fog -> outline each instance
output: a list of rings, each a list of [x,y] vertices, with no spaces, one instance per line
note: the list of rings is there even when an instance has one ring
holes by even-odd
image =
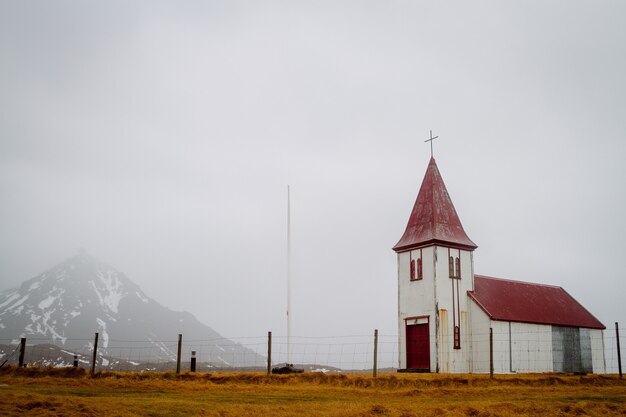
[[[226,337],[259,336],[271,329],[276,335],[286,334],[287,232],[287,184],[291,190],[293,335],[324,336],[397,333],[396,256],[391,249],[403,233],[430,157],[429,130],[435,135],[434,156],[468,236],[479,246],[474,255],[475,273],[562,286],[611,329],[615,321],[626,322],[622,298],[626,291],[623,263],[626,202],[626,3],[615,1],[496,1],[490,2],[338,1],[25,2],[8,0],[0,3],[0,290],[14,287],[84,249],[123,272],[150,296],[173,310],[187,310]]]

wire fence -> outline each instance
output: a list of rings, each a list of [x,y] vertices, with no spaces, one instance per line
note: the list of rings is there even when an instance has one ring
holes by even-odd
[[[431,356],[439,349],[437,365],[440,372],[456,372],[445,364],[466,361],[471,363],[470,369],[476,372],[488,372],[491,354],[495,373],[558,371],[558,359],[573,355],[574,360],[593,363],[593,373],[618,373],[617,336],[613,328],[605,330],[602,337],[580,338],[580,348],[572,350],[565,339],[560,348],[554,344],[555,332],[548,327],[547,330],[510,332],[501,329],[493,330],[493,349],[489,350],[489,333],[473,333],[470,340],[461,340],[461,349],[452,349],[452,340],[441,334],[429,341]],[[249,337],[237,337],[194,340],[179,339],[175,336],[168,340],[145,340],[141,341],[108,339],[97,347],[95,370],[130,371],[160,371],[189,370],[193,361],[198,372],[221,371],[266,371],[268,366],[268,335]],[[378,335],[377,339],[372,335],[361,335],[317,337],[294,336],[289,340],[285,336],[271,337],[271,367],[291,363],[306,371],[329,372],[366,372],[372,370],[376,350],[376,367],[382,372],[394,372],[401,367],[406,367],[406,361],[399,360],[406,354],[406,339],[397,335]],[[24,366],[43,366],[64,367],[69,366],[92,367],[95,339],[66,339],[63,344],[49,338],[27,338],[23,354]],[[20,338],[0,339],[0,365],[19,365]],[[625,330],[620,328],[620,342],[623,347]],[[440,348],[448,342],[451,349]],[[429,368],[435,372],[435,365]],[[180,342],[180,358],[178,353]]]

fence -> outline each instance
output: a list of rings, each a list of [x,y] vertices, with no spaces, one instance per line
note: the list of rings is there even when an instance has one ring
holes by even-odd
[[[399,362],[399,347],[403,351],[407,342],[396,335],[380,335],[376,331],[369,335],[326,337],[291,337],[290,344],[286,337],[267,335],[255,337],[240,337],[198,340],[186,340],[183,335],[176,335],[170,340],[152,340],[142,341],[105,339],[98,341],[98,337],[81,339],[67,339],[61,344],[56,340],[38,338],[20,339],[0,339],[0,364],[38,366],[79,366],[93,370],[134,371],[172,371],[189,370],[193,364],[196,371],[266,371],[270,367],[292,362],[306,371],[331,372],[396,372]],[[475,369],[494,369],[498,372],[531,372],[535,369],[549,369],[553,360],[551,344],[546,342],[551,336],[547,330],[514,334],[493,333],[490,345],[490,334],[472,334],[473,347],[468,342],[462,345],[466,352],[474,351],[470,358]],[[597,358],[599,349],[604,352],[605,373],[621,373],[620,340],[619,332],[624,333],[624,329],[619,329],[616,322],[615,329],[606,329],[600,343],[591,344],[584,351]],[[435,352],[441,340],[431,341],[431,352]],[[486,344],[476,343],[480,339],[487,340]],[[546,349],[550,350],[551,354],[545,355]]]

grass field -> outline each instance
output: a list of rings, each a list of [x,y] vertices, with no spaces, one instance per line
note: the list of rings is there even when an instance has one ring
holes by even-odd
[[[0,373],[0,415],[7,416],[299,416],[488,416],[591,416],[626,415],[626,381],[613,376],[521,375],[500,375],[492,380],[483,375],[384,374],[375,379],[370,376],[309,374],[267,376],[263,374],[247,374],[225,373],[221,374],[127,373],[98,373],[93,379],[81,370],[29,369],[11,368]]]

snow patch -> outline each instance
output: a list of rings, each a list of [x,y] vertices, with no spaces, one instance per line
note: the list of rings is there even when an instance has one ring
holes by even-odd
[[[143,295],[138,291],[137,290],[135,294],[137,295],[137,296],[142,302],[147,303],[149,302],[148,298]]]
[[[316,372],[327,373],[331,371],[325,368],[318,368],[316,369],[312,369],[311,372]]]
[[[109,336],[106,330],[107,325],[105,321],[104,321],[99,318],[96,319],[96,320],[101,330],[103,345],[104,348],[108,347],[109,340]]]
[[[157,342],[153,340],[153,339],[149,337],[148,340],[163,353],[171,360],[176,360],[176,356],[173,351],[168,348],[163,342]]]
[[[38,304],[38,307],[42,310],[46,309],[52,305],[56,299],[57,298],[51,295],[49,296]]]
[[[29,294],[27,294],[18,301],[12,305],[12,306],[7,309],[10,310],[11,310],[18,306],[23,307],[22,304],[25,301],[29,298]]]
[[[34,290],[40,287],[41,283],[41,281],[37,281],[30,285],[29,290],[30,291]]]
[[[109,360],[105,358],[102,358],[102,366],[106,366],[105,367],[109,365]]]
[[[61,335],[56,331],[54,327],[48,324],[49,319],[50,321],[51,315],[56,311],[53,309],[44,312],[42,318],[41,323],[37,323],[37,333],[40,333],[44,335],[48,335],[48,331],[52,336],[53,340],[59,339],[64,345],[67,339],[67,338]]]
[[[7,299],[4,303],[0,304],[0,308],[1,308],[11,303],[21,297],[20,296],[17,292],[16,292],[8,298]],[[10,310],[12,308],[7,308],[7,310]]]
[[[119,304],[124,295],[123,290],[123,286],[115,271],[107,270],[106,274],[102,271],[98,271],[96,275],[104,286],[102,294],[94,281],[91,281],[92,286],[98,297],[101,306],[107,308],[114,313],[118,313]]]
[[[70,312],[69,315],[70,316],[73,318],[74,318],[80,315],[82,313],[79,311],[74,310]]]

